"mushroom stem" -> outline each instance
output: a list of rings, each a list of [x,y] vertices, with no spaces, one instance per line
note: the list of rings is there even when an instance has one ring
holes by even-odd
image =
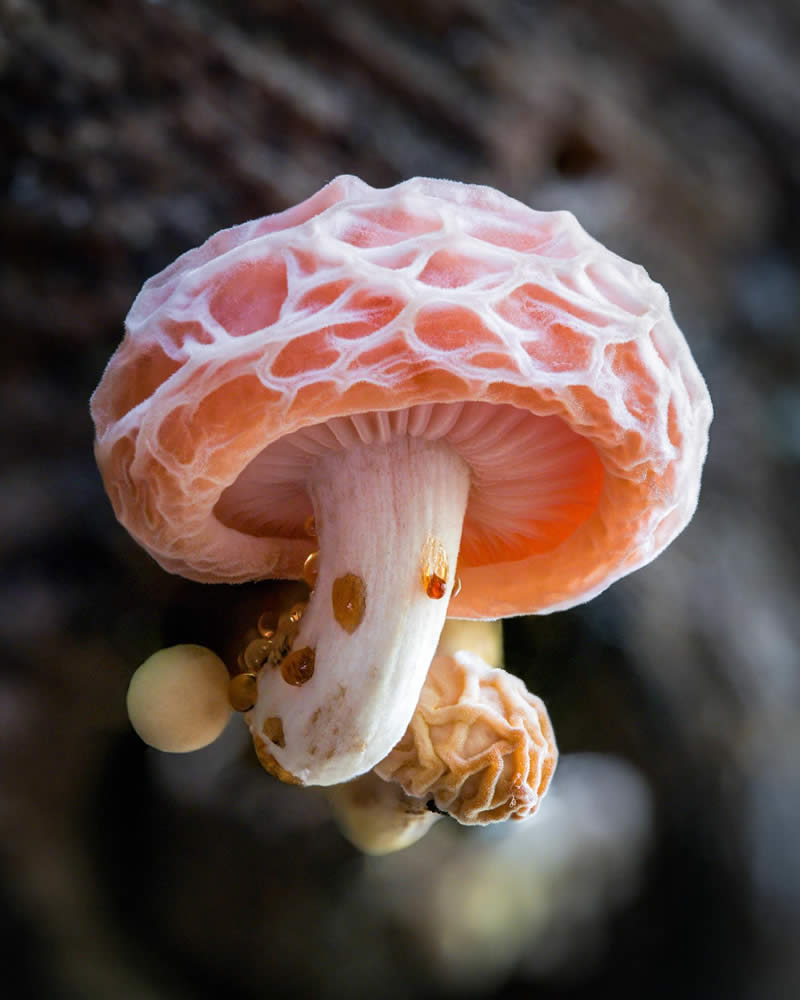
[[[320,548],[318,577],[291,652],[280,669],[265,668],[259,675],[258,700],[248,719],[260,759],[269,770],[304,784],[328,785],[346,781],[368,770],[386,756],[403,735],[412,716],[442,629],[452,589],[470,480],[468,466],[446,444],[402,436],[380,445],[360,445],[322,458],[313,466],[307,486],[313,503]],[[282,720],[282,746],[270,743],[264,726],[276,718]]]

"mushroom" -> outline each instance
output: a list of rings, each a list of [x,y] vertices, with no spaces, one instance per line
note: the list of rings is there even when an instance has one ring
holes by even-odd
[[[438,810],[449,814],[463,824],[482,824],[513,818],[522,820],[533,814],[546,791],[556,766],[557,752],[551,724],[542,700],[528,692],[520,679],[502,669],[491,667],[476,654],[462,649],[453,655],[438,654],[433,660],[416,710],[402,741],[373,769],[379,778],[399,784],[410,799],[432,800]]]
[[[383,780],[372,770],[346,783],[326,788],[327,798],[339,827],[346,838],[364,853],[372,855],[383,855],[405,849],[420,840],[441,817],[440,813],[430,810],[425,800],[408,796],[398,783]]]
[[[159,650],[142,663],[134,673],[129,684],[126,701],[129,718],[134,729],[145,743],[164,752],[181,753],[197,750],[215,741],[225,728],[232,713],[229,697],[230,676],[224,662],[211,650],[196,644],[183,644]]]
[[[558,756],[552,729],[543,701],[528,692],[521,680],[486,662],[503,662],[501,622],[449,619],[445,625],[414,714],[403,739],[373,770],[342,785],[327,788],[329,804],[344,835],[366,854],[384,854],[404,849],[419,840],[442,815],[449,815],[462,824],[485,824],[510,819],[526,819],[535,812],[549,786]]]
[[[588,599],[655,557],[689,521],[696,505],[711,413],[709,396],[660,286],[587,235],[569,212],[537,212],[489,188],[420,178],[380,191],[353,177],[340,177],[295,208],[220,232],[145,283],[128,316],[125,336],[92,398],[97,458],[117,518],[165,569],[207,582],[302,578],[304,567],[315,588],[295,630],[257,673],[257,701],[246,716],[262,764],[285,780],[330,786],[368,771],[394,750],[411,720],[446,616],[485,619],[562,609]]]
[[[452,655],[463,650],[473,653],[488,663],[493,663],[500,667],[504,666],[503,629],[501,620],[464,619],[448,618],[441,632],[436,651],[437,655]]]

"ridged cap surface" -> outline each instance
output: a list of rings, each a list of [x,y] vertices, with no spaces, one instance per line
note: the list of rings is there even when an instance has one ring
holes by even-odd
[[[379,191],[353,177],[339,177],[305,202],[287,211],[220,232],[145,283],[127,318],[125,335],[92,399],[97,459],[116,515],[164,568],[198,580],[233,582],[266,577],[298,577],[313,543],[298,527],[250,526],[233,511],[238,479],[266,448],[288,435],[340,418],[445,404],[485,404],[476,417],[466,405],[459,419],[487,422],[485,405],[503,406],[544,420],[533,460],[504,440],[487,440],[488,481],[529,460],[538,479],[513,492],[513,529],[502,535],[509,515],[468,508],[458,570],[463,586],[449,607],[452,616],[490,617],[563,608],[587,599],[657,555],[688,522],[696,506],[711,414],[709,394],[669,309],[667,295],[642,269],[603,248],[566,212],[538,212],[490,188],[419,178]],[[555,453],[564,439],[569,443],[566,467]],[[530,512],[520,509],[525,496],[532,498]]]

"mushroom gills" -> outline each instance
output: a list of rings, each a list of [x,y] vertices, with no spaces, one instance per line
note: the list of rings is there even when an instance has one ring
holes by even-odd
[[[443,626],[454,584],[462,526],[470,485],[469,467],[447,444],[403,436],[381,444],[360,445],[319,458],[310,471],[307,487],[313,505],[320,552],[315,586],[291,647],[314,665],[302,674],[266,665],[258,674],[258,699],[247,720],[255,740],[263,741],[267,720],[280,717],[284,745],[269,744],[269,752],[284,771],[303,784],[329,785],[343,782],[369,770],[397,744],[411,719]]]

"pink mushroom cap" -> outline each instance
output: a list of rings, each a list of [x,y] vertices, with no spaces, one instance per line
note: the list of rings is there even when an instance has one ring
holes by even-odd
[[[166,569],[197,580],[237,582],[268,577],[298,578],[315,543],[303,526],[312,509],[303,484],[307,469],[320,454],[402,435],[443,442],[463,458],[472,475],[457,569],[463,588],[450,599],[450,616],[487,618],[556,610],[590,599],[619,577],[651,561],[687,524],[696,506],[712,408],[706,387],[671,313],[667,295],[642,269],[600,246],[568,212],[538,212],[488,187],[418,178],[381,190],[343,175],[295,208],[219,232],[146,283],[129,311],[124,337],[92,398],[97,460],[116,515],[141,545]]]

